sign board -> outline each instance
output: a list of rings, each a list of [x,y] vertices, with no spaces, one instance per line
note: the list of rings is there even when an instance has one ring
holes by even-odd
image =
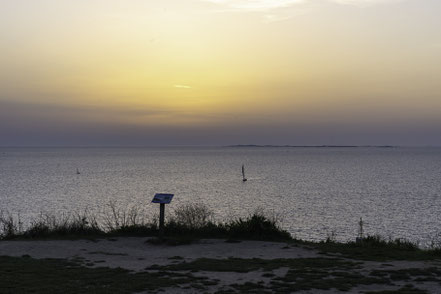
[[[156,193],[152,201],[152,203],[169,204],[171,201],[174,195],[175,194]]]

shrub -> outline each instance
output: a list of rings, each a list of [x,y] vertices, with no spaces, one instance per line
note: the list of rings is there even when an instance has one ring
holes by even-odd
[[[186,227],[190,229],[199,229],[212,223],[213,216],[213,212],[205,205],[200,203],[198,204],[193,203],[189,203],[183,205],[174,211],[174,215],[171,220],[171,224],[172,223]]]
[[[280,228],[275,220],[272,220],[260,213],[256,212],[244,220],[240,218],[231,222],[226,225],[228,229],[229,237],[234,238],[275,241],[290,240],[291,238],[290,234]]]

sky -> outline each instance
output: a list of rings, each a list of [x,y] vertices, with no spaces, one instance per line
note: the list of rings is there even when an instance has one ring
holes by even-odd
[[[149,146],[182,145],[278,144],[301,145],[382,145],[441,146],[441,0],[104,0],[0,0],[0,146]]]

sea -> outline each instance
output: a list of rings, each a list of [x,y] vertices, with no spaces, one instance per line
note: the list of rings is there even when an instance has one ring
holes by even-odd
[[[171,193],[175,195],[171,203],[166,206],[166,218],[181,206],[191,203],[208,206],[217,221],[244,218],[257,211],[277,219],[282,227],[291,233],[293,237],[313,241],[320,241],[330,238],[340,241],[355,240],[359,231],[359,222],[362,217],[364,233],[389,238],[401,238],[426,246],[439,243],[441,239],[441,148],[431,147],[276,147],[232,146],[224,147],[84,148],[0,148],[0,211],[18,216],[26,224],[42,214],[66,214],[86,211],[101,216],[112,203],[122,211],[131,207],[141,208],[154,219],[159,213],[159,205],[151,202],[155,193]],[[242,165],[244,165],[247,182],[242,181]]]

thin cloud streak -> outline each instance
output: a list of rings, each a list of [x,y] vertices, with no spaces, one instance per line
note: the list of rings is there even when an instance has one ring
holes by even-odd
[[[404,0],[331,0],[329,1],[344,5],[353,5],[363,7],[372,6],[370,5],[380,4],[395,3],[403,1]]]
[[[318,2],[315,0],[203,0],[201,1],[217,4],[228,8],[232,10],[248,12],[253,11],[265,11],[277,9],[282,8],[293,7],[300,4],[312,4]],[[404,0],[328,0],[326,1],[342,5],[351,5],[363,7],[378,4],[382,4],[399,2]]]
[[[307,2],[310,0],[203,0],[201,1],[210,2],[216,4],[221,5],[230,9],[240,11],[263,11],[280,8],[292,6],[298,4]]]
[[[173,86],[176,88],[189,89],[193,88],[192,87],[187,85],[181,85],[177,84]]]
[[[381,4],[391,4],[405,1],[403,0],[199,0],[207,3],[211,3],[219,7],[211,11],[222,13],[230,12],[245,13],[264,13],[263,18],[263,23],[271,23],[285,21],[297,16],[302,15],[321,5],[331,4],[343,6],[350,6],[360,8],[364,8]]]

